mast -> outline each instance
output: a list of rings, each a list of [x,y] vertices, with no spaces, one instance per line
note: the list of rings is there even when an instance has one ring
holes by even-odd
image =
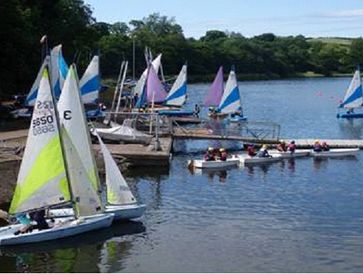
[[[116,121],[117,117],[119,110],[121,98],[122,92],[123,87],[126,76],[127,69],[128,65],[128,61],[127,60],[124,66],[123,74],[122,79],[120,84],[119,95],[117,104],[116,109],[115,119]]]

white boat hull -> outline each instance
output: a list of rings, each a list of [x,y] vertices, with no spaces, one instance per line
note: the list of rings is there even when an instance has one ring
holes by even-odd
[[[358,154],[360,150],[358,149],[360,148],[355,148],[349,149],[349,148],[347,149],[331,149],[328,151],[314,152],[316,151],[311,150],[311,155],[315,158],[320,158],[337,157],[354,156]]]
[[[307,149],[296,149],[293,153],[288,151],[284,152],[283,152],[276,150],[271,150],[270,149],[269,154],[274,155],[279,155],[283,158],[290,158],[305,157],[310,155],[311,150]]]
[[[240,160],[241,164],[247,165],[258,164],[262,164],[266,163],[275,162],[282,160],[282,159],[281,155],[276,155],[278,154],[271,155],[271,157],[260,157],[256,156],[252,157],[246,154],[244,155],[238,155],[238,156]]]
[[[143,214],[147,206],[143,204],[139,204],[135,203],[136,204],[120,205],[107,205],[106,204],[104,213],[110,213],[114,214],[114,221],[125,220],[140,218]],[[52,218],[60,218],[69,217],[74,215],[74,212],[72,208],[62,208],[58,209],[53,209],[49,210],[49,217]]]
[[[131,204],[127,205],[106,205],[105,208],[105,213],[113,213],[114,215],[114,221],[125,220],[135,219],[141,217],[145,211],[146,207],[146,205],[142,204]]]
[[[149,144],[151,141],[152,140],[152,136],[134,136],[130,135],[120,134],[116,132],[112,132],[108,129],[97,129],[97,132],[102,139],[114,141],[121,141],[129,143],[136,143]]]
[[[4,227],[0,229],[0,245],[10,245],[25,244],[41,242],[63,238],[68,237],[98,229],[104,228],[110,226],[113,220],[114,214],[100,214],[98,215],[84,217],[78,218],[80,219],[68,218],[58,219],[55,223],[53,227],[49,229],[41,230],[36,229],[31,232],[26,233],[22,234],[14,235],[14,232],[19,231],[17,230],[23,226],[20,224],[12,225]]]
[[[207,168],[227,168],[237,166],[239,165],[240,161],[238,157],[232,156],[232,158],[227,158],[227,160],[225,161],[217,160],[213,161],[199,160],[189,160],[187,165],[195,168],[202,168],[200,169]]]

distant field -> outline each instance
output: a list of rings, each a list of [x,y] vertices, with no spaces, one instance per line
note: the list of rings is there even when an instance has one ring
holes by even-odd
[[[330,38],[312,38],[307,40],[310,42],[319,41],[325,43],[330,43],[342,45],[348,46],[351,45],[353,39],[351,38],[346,38],[332,37]]]

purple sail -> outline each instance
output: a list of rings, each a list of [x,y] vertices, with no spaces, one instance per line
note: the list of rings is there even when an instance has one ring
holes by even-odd
[[[150,72],[149,70],[148,76],[146,90],[147,88],[147,102],[151,104],[154,100],[154,103],[160,103],[164,101],[167,95],[167,93],[159,79],[153,66],[149,66]]]
[[[221,66],[218,71],[216,76],[211,86],[205,99],[204,104],[207,106],[218,106],[221,100],[223,92],[223,67]]]

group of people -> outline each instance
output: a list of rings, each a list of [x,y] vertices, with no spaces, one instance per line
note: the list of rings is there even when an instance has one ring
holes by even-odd
[[[327,143],[324,140],[321,144],[319,140],[316,140],[314,143],[313,150],[316,152],[327,151],[331,150],[330,149]]]
[[[253,144],[250,144],[247,148],[247,154],[251,157],[271,157],[271,155],[269,154],[267,149],[268,147],[265,143],[257,153],[255,147]]]
[[[265,143],[257,153],[255,147],[253,144],[250,144],[247,148],[247,154],[252,157],[256,156],[259,157],[271,157],[271,155],[269,154],[267,149],[268,147]],[[293,153],[296,149],[296,145],[294,140],[292,140],[287,146],[285,141],[281,140],[279,144],[277,146],[277,150],[282,152],[286,152],[288,151]]]
[[[294,140],[293,140],[287,145],[285,141],[284,140],[280,140],[279,144],[277,145],[276,149],[281,152],[286,152],[288,151],[294,153],[296,149],[296,145]]]
[[[207,151],[204,156],[204,160],[207,161],[213,161],[217,160],[226,161],[228,156],[228,155],[227,151],[223,148],[217,148],[209,147]]]

